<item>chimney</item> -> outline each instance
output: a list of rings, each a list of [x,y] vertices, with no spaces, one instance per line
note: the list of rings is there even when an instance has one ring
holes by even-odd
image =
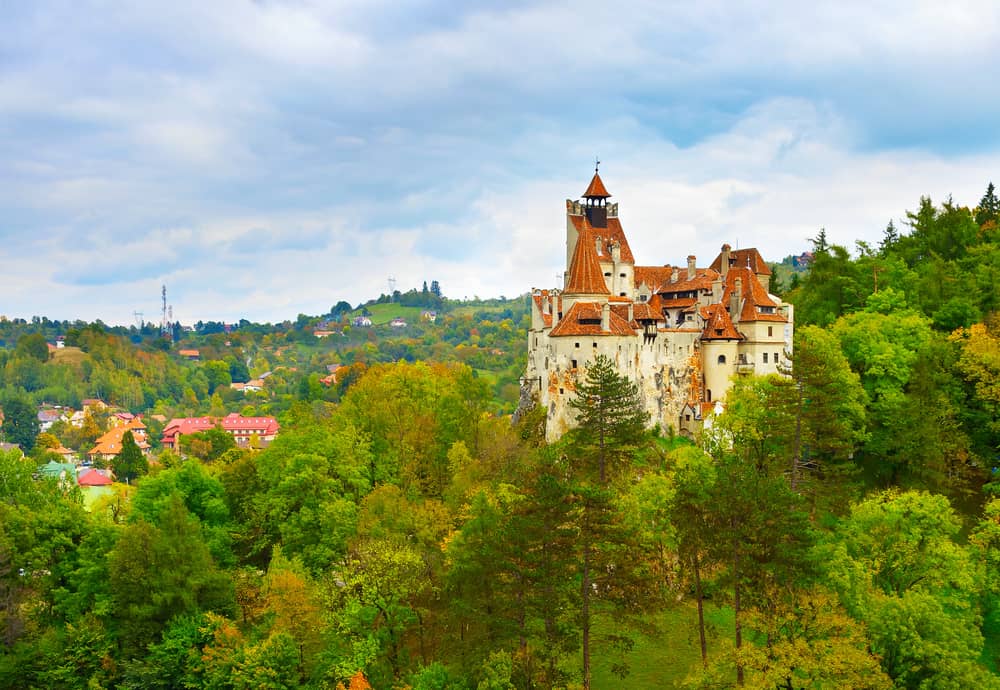
[[[621,261],[620,252],[620,244],[616,242],[611,247],[611,254],[613,262],[617,263]]]
[[[558,324],[559,320],[559,312],[558,308],[559,304],[559,296],[556,294],[552,294],[550,297],[551,302],[550,311],[552,318],[552,326],[553,328]]]
[[[671,282],[674,283],[678,282],[679,276],[679,270],[676,268],[674,268],[671,275]]]
[[[736,276],[734,283],[734,288],[731,293],[730,306],[730,315],[731,319],[735,324],[739,319],[740,307],[742,300],[742,279]]]
[[[610,331],[610,307],[609,303],[605,302],[602,306],[601,319],[601,328],[602,332],[606,332]]]
[[[693,255],[689,255],[687,258],[687,280],[693,280],[696,275],[696,265],[695,267],[696,257]]]
[[[629,301],[628,306],[628,321],[631,323],[634,319],[634,303]]]
[[[728,244],[723,244],[721,250],[721,254],[720,269],[721,275],[725,278],[728,272],[730,265],[730,260],[731,246]]]

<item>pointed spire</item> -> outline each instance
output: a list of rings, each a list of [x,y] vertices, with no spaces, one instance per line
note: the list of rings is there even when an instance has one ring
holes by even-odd
[[[595,173],[587,189],[583,195],[583,198],[592,199],[606,199],[612,196],[607,190],[597,171],[595,169]]]
[[[604,295],[610,294],[604,279],[596,249],[595,236],[587,225],[583,225],[577,240],[569,270],[569,274],[564,293],[569,294]]]

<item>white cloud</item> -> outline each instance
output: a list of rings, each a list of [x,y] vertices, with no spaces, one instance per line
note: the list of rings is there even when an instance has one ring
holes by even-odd
[[[751,3],[599,2],[439,3],[183,0],[165,5],[132,4],[110,11],[101,3],[40,2],[10,17],[9,59],[0,64],[0,207],[8,264],[33,267],[1,278],[10,311],[130,322],[133,309],[153,310],[165,280],[181,319],[280,319],[378,295],[392,273],[403,290],[436,278],[451,296],[511,294],[553,284],[564,263],[564,199],[582,193],[597,153],[638,259],[649,263],[680,262],[692,251],[707,264],[723,242],[758,245],[769,259],[800,251],[822,226],[834,242],[876,241],[889,218],[899,218],[925,194],[974,204],[998,164],[995,121],[1000,105],[983,71],[997,62],[1000,6],[985,2]]]

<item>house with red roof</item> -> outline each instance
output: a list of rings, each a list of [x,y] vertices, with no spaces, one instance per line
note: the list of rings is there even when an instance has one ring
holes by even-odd
[[[756,248],[735,249],[725,243],[711,264],[699,267],[696,256],[688,255],[684,264],[637,265],[619,215],[619,203],[609,203],[611,196],[597,169],[580,200],[566,200],[566,269],[562,286],[532,290],[529,350],[522,398],[547,408],[546,436],[553,441],[575,424],[574,412],[568,404],[589,363],[601,354],[610,358],[638,386],[650,423],[691,435],[707,423],[732,384],[733,377],[744,374],[781,373],[792,345],[793,307],[769,292],[771,270]]]
[[[123,445],[122,441],[125,433],[131,431],[135,442],[144,454],[148,454],[150,447],[146,434],[146,427],[140,417],[136,416],[127,422],[111,428],[96,440],[95,446],[87,454],[90,461],[101,460],[107,462],[111,461],[121,452]]]
[[[221,418],[211,417],[173,418],[164,428],[161,440],[162,445],[175,451],[179,449],[180,436],[207,431],[214,428],[220,428],[233,436],[237,446],[242,448],[251,447],[258,443],[260,447],[266,447],[278,434],[280,426],[274,417],[245,417],[235,412]],[[256,439],[256,443],[251,443],[252,439]]]

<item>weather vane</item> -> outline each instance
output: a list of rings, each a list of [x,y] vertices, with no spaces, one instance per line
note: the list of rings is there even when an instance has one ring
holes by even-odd
[[[599,169],[600,162],[599,158],[595,156],[595,175],[598,171],[598,167]]]

